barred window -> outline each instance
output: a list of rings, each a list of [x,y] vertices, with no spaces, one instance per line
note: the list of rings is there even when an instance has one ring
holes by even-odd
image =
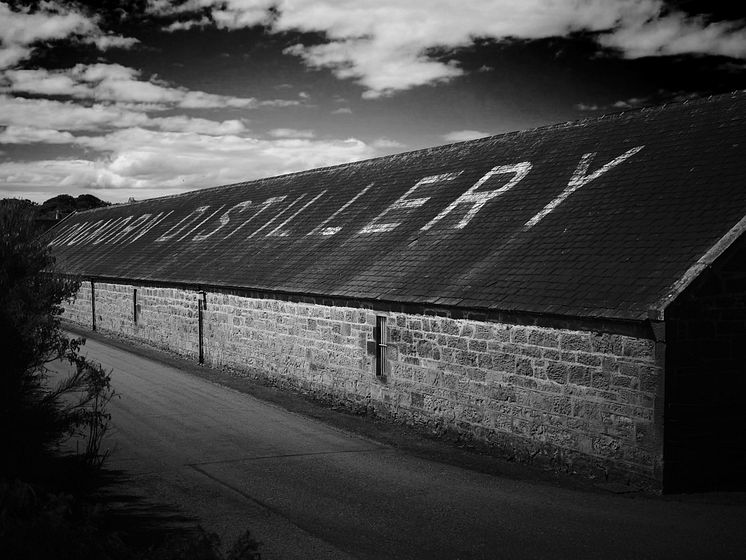
[[[386,343],[388,338],[387,333],[386,316],[377,316],[376,321],[375,337],[376,345],[376,377],[386,377],[387,373],[387,364],[386,360],[387,356],[387,345]]]

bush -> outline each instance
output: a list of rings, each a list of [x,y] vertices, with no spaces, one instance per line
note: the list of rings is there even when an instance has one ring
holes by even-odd
[[[62,331],[60,322],[61,304],[75,295],[80,282],[54,272],[54,260],[49,249],[37,234],[32,204],[26,201],[4,200],[0,202],[0,337],[6,350],[2,356],[3,365],[0,376],[0,439],[4,447],[0,476],[13,477],[33,471],[45,455],[57,448],[65,438],[78,434],[86,440],[84,458],[91,463],[101,463],[100,442],[110,420],[104,406],[113,396],[109,376],[99,365],[88,360],[80,354],[83,339],[69,339]],[[74,366],[74,373],[55,383],[51,382],[47,365],[57,360],[65,360]]]

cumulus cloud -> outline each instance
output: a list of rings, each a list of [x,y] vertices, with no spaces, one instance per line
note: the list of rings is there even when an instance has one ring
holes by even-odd
[[[461,130],[459,131],[453,131],[446,134],[442,135],[442,137],[445,141],[452,142],[458,142],[476,139],[492,135],[490,133],[473,130]]]
[[[746,58],[746,30],[743,22],[708,22],[702,17],[688,17],[681,13],[673,13],[659,18],[649,17],[639,17],[630,21],[624,26],[617,29],[612,33],[604,34],[599,37],[599,41],[602,45],[618,49],[626,58],[636,58],[652,56],[678,55],[696,53],[725,56],[735,58]]]
[[[626,99],[622,100],[618,100],[612,104],[612,107],[616,109],[629,109],[641,107],[648,103],[649,103],[649,98],[644,98],[633,97]]]
[[[372,146],[382,151],[389,152],[392,150],[400,150],[406,147],[406,145],[398,141],[387,138],[378,138],[371,143]]]
[[[96,104],[85,106],[68,101],[17,98],[0,94],[0,121],[15,130],[35,128],[40,131],[83,132],[97,132],[120,128],[139,127],[178,132],[191,132],[216,135],[241,133],[247,130],[243,122],[234,119],[218,121],[181,115],[165,117],[151,117],[147,113],[127,109],[114,105]],[[44,142],[45,135],[35,137],[27,133],[28,142]],[[0,136],[0,140],[11,137],[7,134]]]
[[[627,58],[681,54],[707,54],[746,58],[746,30],[743,22],[709,22],[702,17],[691,17],[681,12],[668,10],[663,0],[473,0],[469,2],[458,0],[377,0],[373,2],[340,2],[336,0],[190,0],[175,6],[162,0],[150,0],[149,9],[159,15],[199,13],[198,19],[182,21],[179,25],[206,24],[205,11],[213,25],[229,29],[263,25],[275,32],[297,31],[323,34],[326,40],[317,44],[298,43],[284,52],[301,58],[309,67],[330,69],[338,78],[355,80],[365,88],[364,97],[373,98],[418,86],[452,79],[465,72],[449,54],[455,49],[471,45],[476,38],[505,39],[537,39],[579,32],[593,33],[601,46],[616,50]]]
[[[53,71],[42,69],[6,70],[4,91],[42,95],[65,95],[80,99],[92,99],[98,101],[153,104],[162,104],[189,109],[222,108],[228,107],[241,108],[253,108],[259,105],[256,99],[225,96],[171,86],[151,80],[140,80],[138,70],[120,65],[99,63],[91,65],[78,64],[74,68]]]
[[[98,29],[94,22],[82,14],[68,10],[50,3],[42,3],[40,10],[32,13],[28,10],[15,11],[11,9],[9,5],[3,2],[0,6],[0,19],[3,23],[0,27],[0,39],[7,44],[28,45],[40,41],[66,38],[71,35],[83,35],[95,33]]]
[[[29,144],[36,143],[59,144],[69,144],[74,142],[75,138],[72,134],[66,131],[60,131],[52,129],[37,128],[26,126],[7,125],[0,132],[0,144]]]
[[[175,3],[169,0],[147,0],[147,10],[152,14],[160,16],[169,16],[201,12],[206,8],[210,9],[210,19],[203,16],[197,19],[188,19],[177,21],[165,29],[171,31],[189,28],[196,25],[214,24],[220,28],[235,29],[260,25],[265,25],[271,22],[273,16],[271,10],[276,2],[272,0],[187,0],[183,2]]]
[[[67,39],[75,39],[93,44],[102,50],[115,47],[128,48],[137,43],[137,39],[106,33],[101,30],[95,18],[54,2],[48,1],[40,3],[37,10],[21,9],[12,9],[6,2],[0,2],[0,68],[10,68],[31,56],[35,44],[40,42]]]
[[[585,112],[617,112],[642,107],[646,105],[653,105],[656,103],[649,97],[631,97],[627,99],[621,99],[608,104],[593,104],[579,103],[574,105],[574,109]]]
[[[230,134],[215,136],[190,132],[169,132],[149,130],[135,127],[95,136],[75,136],[74,143],[106,154],[95,159],[78,159],[47,161],[36,161],[31,164],[15,162],[0,163],[0,197],[19,191],[40,193],[38,199],[48,198],[63,189],[67,192],[93,192],[109,200],[124,200],[133,195],[139,199],[160,194],[167,190],[179,192],[369,158],[377,154],[372,147],[356,139],[336,140],[290,139],[285,138],[265,140]]]
[[[164,27],[163,30],[169,32],[183,31],[191,29],[195,27],[204,27],[212,25],[212,21],[205,17],[198,20],[176,21]]]
[[[19,98],[4,95],[0,97],[0,121],[8,125],[27,126],[42,129],[52,129],[70,131],[84,131],[95,130],[107,127],[124,127],[142,125],[148,118],[146,114],[121,109],[117,107],[100,104],[84,106],[69,102],[44,99],[33,99]]]
[[[268,131],[269,135],[276,138],[313,138],[315,135],[313,131],[309,130],[299,130],[288,128],[278,128]]]

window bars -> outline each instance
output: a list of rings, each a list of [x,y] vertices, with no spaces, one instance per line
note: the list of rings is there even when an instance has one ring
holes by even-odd
[[[376,343],[376,376],[380,378],[386,377],[387,373],[387,345],[386,343],[388,338],[386,321],[388,317],[382,316],[376,316],[376,323],[375,337]]]

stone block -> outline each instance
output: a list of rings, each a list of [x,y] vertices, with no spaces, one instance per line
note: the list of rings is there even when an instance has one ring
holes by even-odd
[[[534,329],[528,332],[528,344],[535,346],[551,348],[558,348],[559,344],[559,337],[558,333],[552,331],[541,329]]]
[[[472,351],[479,352],[487,352],[487,344],[486,340],[482,339],[476,339],[474,340],[470,340],[468,344],[468,349]]]
[[[440,324],[441,328],[441,332],[450,335],[454,336],[460,334],[460,327],[457,321],[453,319],[447,318],[443,318]]]
[[[464,338],[453,336],[449,336],[447,342],[447,347],[452,348],[459,350],[468,350],[468,341]]]
[[[516,374],[524,376],[533,376],[534,372],[531,360],[527,358],[521,357],[516,357],[516,363],[515,368]]]
[[[588,366],[597,367],[601,367],[603,360],[603,356],[599,354],[591,354],[583,352],[578,352],[576,355],[576,359],[578,363]]]
[[[515,372],[516,355],[500,352],[493,356],[493,368],[499,371],[510,373]]]
[[[652,362],[655,360],[655,342],[651,340],[642,339],[627,337],[623,337],[623,347],[622,356]]]
[[[510,342],[517,344],[528,344],[528,337],[527,332],[525,328],[516,327],[510,330]]]
[[[576,351],[588,352],[592,351],[591,341],[588,334],[569,332],[562,332],[559,337],[559,348],[565,352],[578,352]]]
[[[589,367],[581,365],[570,365],[568,368],[568,382],[574,384],[584,386],[590,386],[591,384],[592,371]]]
[[[547,362],[546,369],[546,375],[548,379],[557,383],[566,383],[568,378],[568,366],[561,362]]]
[[[558,361],[560,360],[560,351],[552,348],[542,349],[542,358],[549,360]]]

